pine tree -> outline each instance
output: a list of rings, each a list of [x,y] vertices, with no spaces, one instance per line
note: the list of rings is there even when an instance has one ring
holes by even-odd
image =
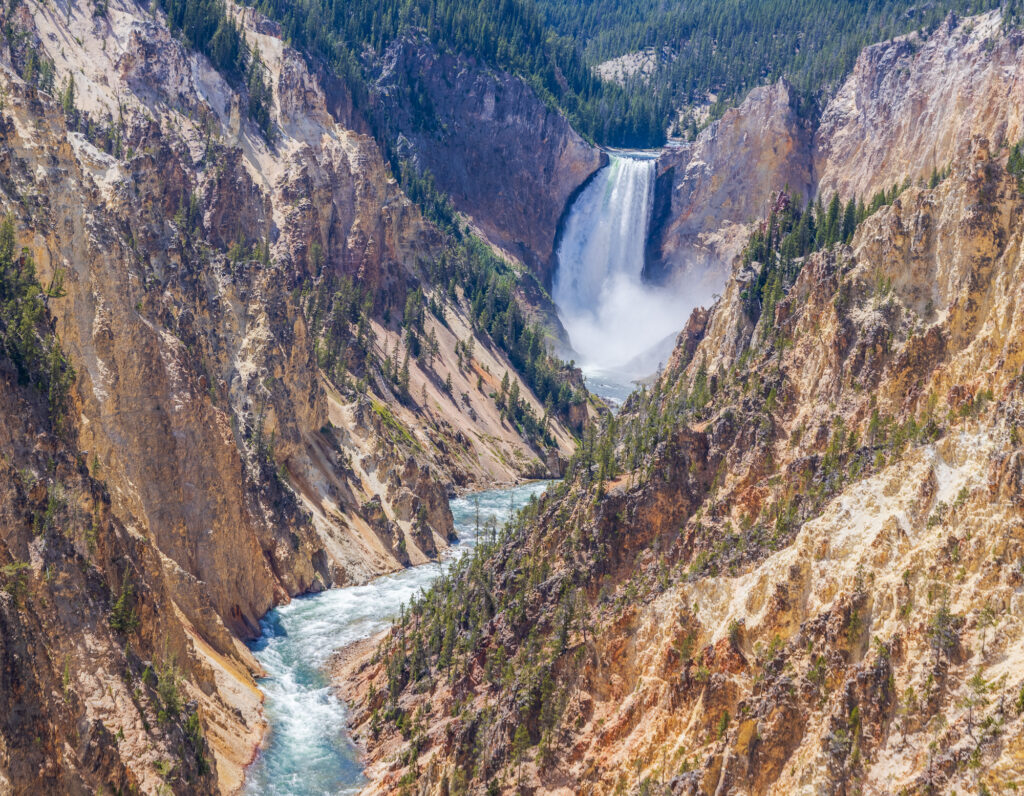
[[[64,88],[61,94],[60,100],[62,109],[66,117],[73,123],[77,116],[77,112],[75,103],[76,95],[75,83],[73,75],[69,75]]]
[[[429,368],[433,368],[434,358],[439,354],[439,345],[435,331],[431,326],[428,337],[428,342],[427,351],[428,355],[427,359]]]
[[[530,745],[530,738],[525,724],[520,723],[514,735],[512,752],[514,760],[517,766],[517,775],[520,786],[522,781],[522,765],[525,760],[526,754]]]
[[[825,225],[825,235],[824,246],[827,247],[832,245],[839,240],[841,234],[840,219],[841,208],[838,193],[834,193],[830,201],[826,216]]]
[[[852,239],[857,226],[857,209],[855,200],[851,198],[846,205],[843,216],[841,241],[845,243],[849,244]]]
[[[398,378],[398,385],[400,393],[403,398],[408,398],[409,394],[409,383],[410,379],[409,362],[409,353],[407,349],[405,354]]]

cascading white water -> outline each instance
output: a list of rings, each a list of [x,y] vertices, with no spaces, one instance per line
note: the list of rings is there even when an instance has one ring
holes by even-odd
[[[653,200],[656,162],[650,158],[615,156],[611,157],[609,165],[596,174],[571,207],[557,252],[558,266],[553,282],[553,299],[586,374],[615,374],[621,380],[650,374],[671,349],[674,334],[682,328],[693,304],[678,287],[647,285],[642,280],[645,248]]]
[[[499,527],[534,496],[539,496],[548,486],[547,482],[535,482],[508,489],[490,491],[452,500],[450,504],[460,542],[448,550],[442,560],[406,569],[359,586],[333,589],[275,608],[261,622],[263,635],[250,646],[269,676],[260,681],[270,731],[262,749],[247,771],[244,792],[252,796],[291,796],[355,794],[366,784],[358,752],[347,733],[345,706],[333,694],[325,667],[334,651],[386,629],[404,604],[424,590],[459,557],[475,547],[478,532],[492,517]]]

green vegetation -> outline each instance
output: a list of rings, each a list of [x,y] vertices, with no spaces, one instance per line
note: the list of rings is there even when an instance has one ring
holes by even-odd
[[[416,737],[418,720],[402,710],[395,700],[406,687],[426,688],[439,677],[454,682],[466,675],[471,665],[469,653],[479,647],[492,617],[503,617],[517,643],[515,654],[506,656],[501,645],[489,650],[484,666],[486,681],[494,687],[517,693],[515,732],[507,740],[515,746],[515,763],[522,763],[533,746],[542,757],[565,707],[568,692],[557,688],[556,662],[569,648],[571,632],[586,632],[579,624],[585,616],[585,593],[566,582],[557,587],[558,609],[533,623],[526,618],[526,593],[550,577],[550,559],[530,553],[522,546],[507,543],[522,536],[529,524],[535,522],[544,503],[535,499],[496,536],[484,537],[472,555],[464,556],[421,598],[415,600],[400,616],[395,632],[381,651],[388,679],[386,701],[371,721],[378,731],[387,722],[408,739]],[[469,729],[461,740],[463,751],[476,757],[475,739],[483,738],[495,717],[490,713],[456,705],[452,711]],[[515,573],[513,588],[497,588],[497,570]],[[415,750],[405,764],[415,764]],[[494,771],[479,771],[485,779]],[[494,558],[501,558],[500,567],[494,567]]]
[[[424,281],[409,287],[399,306],[386,305],[387,297],[374,299],[367,287],[324,267],[324,254],[317,243],[310,247],[309,262],[313,277],[302,289],[301,302],[317,340],[316,349],[319,365],[344,390],[354,375],[356,390],[365,391],[374,373],[380,376],[403,402],[409,403],[409,359],[414,359],[445,393],[452,394],[450,375],[438,373],[433,366],[439,350],[434,330],[427,331],[427,312],[447,327],[447,307],[461,306],[467,311],[474,331],[480,339],[503,352],[545,408],[545,416],[538,419],[527,402],[504,392],[493,394],[502,410],[523,435],[537,444],[551,444],[546,418],[555,416],[578,434],[583,430],[570,424],[571,407],[587,400],[580,376],[548,351],[544,329],[528,322],[516,296],[516,281],[533,277],[519,274],[478,238],[464,232],[449,200],[436,189],[429,174],[418,174],[404,162],[395,161],[403,189],[445,235],[445,244],[439,256],[427,263]],[[403,352],[396,349],[379,353],[370,318],[382,317],[385,323],[400,312]],[[471,365],[473,338],[457,345],[460,369]]]
[[[385,428],[394,439],[402,441],[411,446],[418,446],[410,431],[395,418],[393,414],[387,406],[374,400],[372,404],[373,411],[377,414]]]
[[[34,262],[28,249],[16,252],[13,220],[8,216],[0,225],[0,351],[14,366],[20,383],[34,387],[48,402],[51,420],[58,429],[62,424],[68,405],[74,372],[63,353],[48,310],[48,300],[64,296],[62,274],[58,271],[50,285],[44,289],[37,280]]]
[[[379,55],[391,42],[411,32],[422,32],[438,49],[455,51],[526,78],[541,97],[560,106],[577,129],[600,142],[625,146],[648,146],[661,144],[670,109],[668,96],[663,93],[637,93],[598,79],[571,40],[552,36],[534,5],[528,0],[502,0],[496,4],[479,0],[354,0],[259,0],[257,9],[281,23],[284,37],[313,58],[327,63],[351,85],[359,109],[372,119],[373,114],[361,60],[366,47]],[[423,124],[429,124],[431,111],[424,102],[415,106]],[[196,5],[203,0],[182,0]]]
[[[30,571],[30,565],[25,562],[16,562],[0,566],[0,589],[12,596],[16,605],[20,605],[28,593],[28,578]]]
[[[730,721],[730,715],[726,709],[721,715],[716,727],[715,736],[719,739],[724,737],[728,729]]]
[[[127,570],[123,578],[120,594],[111,609],[109,617],[109,624],[115,632],[126,634],[134,633],[138,629],[140,621],[134,606],[134,589]]]
[[[1004,29],[1013,30],[1021,28],[1024,24],[1024,0],[1003,0],[1001,5]]]
[[[951,611],[948,605],[948,600],[944,598],[939,608],[928,623],[927,634],[931,648],[939,659],[947,659],[951,657],[958,647],[960,630],[964,623],[964,619]]]
[[[250,49],[240,28],[228,14],[224,3],[219,0],[158,0],[161,9],[167,14],[168,25],[173,35],[179,36],[186,45],[206,55],[214,66],[234,88],[244,91],[248,98],[249,115],[260,129],[267,140],[272,140],[273,134],[270,116],[271,94],[258,48]]]
[[[574,386],[566,364],[547,353],[545,332],[536,324],[528,324],[514,295],[515,275],[507,264],[492,254],[488,248],[478,240],[472,238],[456,249],[456,269],[449,282],[449,290],[459,283],[468,301],[474,328],[485,333],[505,353],[548,412],[568,423],[570,406],[584,402],[585,397],[580,386]],[[514,400],[509,406],[512,417],[522,422],[523,414]]]
[[[16,16],[12,13],[8,13],[3,21],[2,34],[11,51],[11,61],[26,83],[48,93],[52,93],[55,85],[56,70],[53,61],[40,52],[34,43],[31,33],[18,27],[15,23]],[[9,7],[12,11],[17,3],[11,3]]]
[[[417,721],[400,708],[402,694],[427,692],[444,679],[457,694],[470,675],[483,671],[478,685],[494,698],[454,705],[460,748],[455,751],[475,781],[509,780],[526,759],[543,766],[557,758],[559,733],[569,720],[563,695],[571,692],[596,626],[626,628],[633,608],[681,581],[725,573],[736,575],[790,542],[805,522],[821,514],[828,501],[850,484],[885,466],[910,446],[934,441],[945,433],[943,423],[978,415],[993,399],[981,388],[942,418],[933,395],[924,396],[915,412],[888,416],[869,398],[864,422],[854,425],[839,412],[810,428],[793,428],[788,352],[813,319],[794,302],[790,289],[814,252],[815,301],[831,302],[842,325],[865,308],[893,314],[899,310],[886,275],[849,271],[845,250],[863,219],[897,197],[906,185],[896,185],[865,202],[837,197],[807,207],[783,194],[744,249],[749,281],[736,333],[738,353],[724,366],[676,360],[654,385],[633,394],[620,412],[588,427],[561,483],[511,521],[499,535],[483,536],[483,542],[412,604],[378,652],[388,681],[373,724],[378,735],[388,725],[413,738]],[[682,688],[709,689],[716,669],[684,609],[675,635]],[[943,601],[926,625],[927,640],[940,662],[955,658],[965,621]],[[864,573],[859,572],[842,628],[843,643],[855,647],[869,638]],[[756,644],[754,654],[764,680],[784,677],[795,653],[778,634],[769,645]],[[861,756],[862,716],[855,705],[834,735],[837,754],[854,762]],[[817,700],[826,700],[832,687],[828,659],[807,640],[807,677]],[[751,491],[728,492],[730,457],[739,452],[756,475],[757,505],[739,504]],[[879,340],[859,339],[882,361],[892,353],[892,337],[909,325],[897,316]],[[890,647],[875,639],[875,681],[891,689]],[[708,718],[707,741],[724,738],[744,713],[723,713]],[[982,708],[986,684],[980,679],[972,685],[972,706]],[[786,445],[801,449],[782,466],[772,456]],[[962,510],[970,496],[965,489],[943,513]],[[744,638],[741,624],[727,626],[734,647]],[[416,778],[415,753],[408,758],[410,784]],[[960,545],[952,544],[948,556],[959,561]],[[978,627],[987,627],[994,617],[983,615]]]
[[[167,656],[156,670],[156,691],[162,706],[157,715],[161,721],[168,721],[177,719],[182,711],[183,703],[180,688],[181,675],[173,656]]]
[[[891,189],[878,191],[867,205],[852,198],[843,203],[836,193],[825,206],[820,196],[817,202],[802,208],[799,197],[791,197],[783,193],[778,196],[766,222],[752,234],[743,252],[743,264],[749,267],[756,263],[759,267],[756,279],[746,287],[742,295],[748,316],[755,321],[763,315],[770,320],[764,328],[766,334],[772,328],[775,307],[785,291],[794,282],[807,255],[840,243],[849,244],[859,224],[883,206],[892,204],[908,184],[894,184]]]
[[[817,97],[840,84],[863,47],[915,30],[932,31],[950,11],[967,14],[999,7],[997,0],[950,0],[925,5],[904,0],[881,0],[875,3],[819,0],[772,0],[754,3],[737,0],[700,0],[684,3],[665,3],[654,0],[588,0],[574,4],[560,0],[537,0],[538,7],[556,32],[579,43],[587,63],[595,64],[607,59],[646,48],[665,49],[669,55],[660,59],[660,67],[650,79],[634,79],[628,83],[631,91],[648,95],[654,108],[664,96],[671,97],[673,106],[704,102],[710,92],[718,96],[711,117],[719,115],[729,103],[736,103],[752,88],[785,77],[807,98]]]
[[[373,306],[373,299],[365,288],[357,285],[351,277],[323,270],[319,245],[313,244],[311,258],[315,264],[315,280],[305,286],[303,305],[306,317],[316,334],[315,348],[319,366],[343,388],[347,385],[349,372],[366,373],[365,363],[373,363],[373,345],[375,340],[370,322]]]
[[[548,353],[545,333],[539,325],[527,323],[515,294],[517,279],[531,279],[530,274],[518,274],[480,239],[460,231],[458,219],[449,200],[435,188],[429,174],[420,175],[403,163],[398,163],[403,188],[412,199],[420,204],[427,216],[448,235],[448,247],[444,255],[429,266],[430,282],[445,286],[450,300],[458,300],[460,286],[462,296],[468,304],[474,329],[481,332],[506,354],[548,413],[568,424],[570,406],[586,401],[581,382],[562,361]],[[443,321],[443,315],[435,307],[434,312]],[[577,426],[573,431],[582,432]]]
[[[351,85],[357,106],[372,120],[364,55],[367,49],[378,55],[393,41],[412,32],[422,34],[441,50],[456,51],[526,78],[541,97],[560,106],[578,131],[602,144],[633,147],[660,146],[677,107],[716,93],[712,119],[754,87],[786,75],[808,100],[834,87],[848,73],[862,47],[917,29],[932,31],[950,10],[966,14],[999,6],[995,0],[954,0],[922,5],[903,0],[887,0],[868,6],[861,3],[804,0],[752,4],[711,0],[669,5],[651,0],[593,0],[572,4],[559,0],[504,0],[496,4],[475,0],[397,0],[342,2],[335,0],[260,0],[255,7],[281,24],[285,38],[317,61],[326,63]],[[598,79],[592,67],[602,60],[646,48],[663,49],[667,55],[649,79],[637,75],[623,85]],[[421,123],[429,126],[433,111],[421,96],[411,100]],[[178,0],[196,5],[210,0]]]
[[[1024,194],[1024,141],[1018,141],[1011,149],[1007,163],[1007,170],[1012,176],[1016,178],[1019,193]]]
[[[198,775],[204,776],[211,771],[206,752],[206,743],[198,713],[192,710],[188,715],[184,724],[184,733],[197,767]]]
[[[832,88],[847,74],[863,46],[914,30],[932,31],[949,11],[971,13],[999,6],[995,0],[947,0],[932,4],[915,4],[905,0],[884,0],[875,4],[798,0],[751,3],[709,0],[669,5],[651,0],[591,0],[579,4],[558,0],[502,0],[498,3],[466,0],[260,0],[252,5],[281,25],[284,39],[307,54],[315,67],[326,66],[348,85],[356,106],[380,136],[384,126],[368,96],[372,61],[399,37],[422,34],[439,50],[457,52],[525,78],[542,99],[561,108],[578,131],[601,144],[632,147],[660,146],[677,107],[717,94],[710,118],[715,118],[752,88],[786,75],[808,101]],[[269,88],[258,50],[251,47],[221,0],[157,0],[173,31],[190,47],[205,54],[230,83],[247,95],[250,115],[270,141],[273,137]],[[652,46],[667,53],[651,78],[635,77],[623,85],[599,79],[592,67],[602,60]],[[23,72],[53,87],[53,68],[32,51],[19,60]],[[429,103],[415,91],[409,99],[418,123],[428,127],[434,119]],[[1006,10],[1007,24],[1014,24],[1014,2]]]
[[[34,512],[32,520],[33,533],[37,536],[47,535],[57,532],[64,523],[62,521],[66,520],[65,510],[68,505],[65,495],[65,489],[63,484],[59,481],[46,485],[46,501],[42,509]]]
[[[317,331],[316,353],[320,365],[342,389],[349,387],[349,376],[356,375],[356,390],[365,391],[372,373],[377,373],[390,384],[401,401],[410,402],[409,383],[410,356],[450,395],[450,373],[444,381],[433,368],[439,345],[433,332],[425,333],[425,314],[428,310],[442,323],[446,323],[444,301],[465,302],[476,332],[504,352],[546,408],[545,418],[537,418],[527,402],[515,392],[493,394],[500,407],[525,436],[539,444],[552,444],[546,421],[547,416],[556,416],[568,424],[571,405],[585,401],[585,394],[573,383],[571,370],[547,352],[542,329],[526,323],[513,291],[514,273],[478,241],[470,238],[455,244],[432,267],[431,281],[448,286],[426,298],[421,286],[408,292],[402,321],[404,352],[386,350],[382,358],[377,352],[370,320],[373,310],[372,298],[348,276],[323,275],[318,289],[307,285],[303,304],[312,329]],[[394,429],[396,438],[411,442],[409,431],[395,427],[393,418],[382,416],[386,427]],[[461,366],[469,366],[472,338],[458,346]]]

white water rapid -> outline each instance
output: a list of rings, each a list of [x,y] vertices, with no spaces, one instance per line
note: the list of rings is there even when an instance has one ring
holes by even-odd
[[[628,385],[630,380],[652,374],[670,352],[676,335],[683,327],[695,301],[682,286],[653,286],[642,281],[646,241],[653,200],[656,161],[649,157],[612,155],[609,164],[597,173],[571,206],[557,252],[558,267],[553,282],[553,298],[584,373],[595,386]]]
[[[299,598],[268,613],[261,623],[264,635],[250,646],[269,675],[258,683],[265,695],[265,711],[270,730],[256,759],[246,772],[245,793],[263,796],[298,796],[355,794],[365,783],[358,754],[347,733],[345,706],[332,694],[325,666],[334,651],[385,629],[399,612],[400,607],[424,589],[457,558],[475,547],[478,516],[482,528],[491,516],[501,525],[533,496],[545,491],[547,482],[537,482],[510,489],[485,492],[450,501],[459,542],[451,547],[442,562],[426,564],[375,579],[367,585],[329,590],[316,595]]]

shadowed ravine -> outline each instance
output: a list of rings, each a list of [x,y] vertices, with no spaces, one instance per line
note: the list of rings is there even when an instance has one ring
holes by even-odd
[[[501,525],[532,497],[546,490],[547,482],[535,482],[508,489],[494,490],[451,500],[451,508],[460,542],[452,546],[442,562],[430,563],[381,577],[365,585],[331,590],[297,599],[270,612],[262,621],[263,635],[250,646],[269,675],[261,681],[269,729],[259,756],[247,771],[246,793],[285,796],[356,793],[365,782],[357,752],[346,732],[346,709],[331,691],[326,666],[331,655],[342,648],[385,629],[402,606],[443,572],[454,560],[474,547],[479,523],[483,528],[492,517]]]

